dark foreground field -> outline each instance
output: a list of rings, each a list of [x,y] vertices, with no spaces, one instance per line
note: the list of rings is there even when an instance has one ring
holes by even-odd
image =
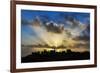
[[[51,51],[49,52],[45,51],[41,53],[37,52],[32,53],[32,54],[25,57],[22,57],[21,60],[22,63],[35,62],[40,62],[53,61],[62,61],[75,60],[85,60],[90,59],[90,53],[88,52],[82,52],[84,53],[76,52],[72,52],[71,50],[67,50],[67,52],[59,52]]]

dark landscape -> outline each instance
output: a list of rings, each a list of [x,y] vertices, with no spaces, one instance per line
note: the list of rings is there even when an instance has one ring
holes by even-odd
[[[21,61],[22,63],[35,62],[44,62],[47,61],[45,62],[50,61],[62,61],[75,60],[85,60],[90,59],[90,53],[88,52],[72,52],[71,50],[67,50],[67,52],[63,51],[64,52],[56,52],[54,49],[53,51],[49,51],[48,53],[48,51],[44,51],[40,53],[41,52],[33,52],[32,54],[25,57],[20,58],[23,59]]]

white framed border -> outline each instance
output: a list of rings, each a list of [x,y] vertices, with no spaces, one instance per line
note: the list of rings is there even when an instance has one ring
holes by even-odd
[[[46,6],[32,5],[16,5],[16,68],[18,69],[33,68],[38,68],[43,67],[41,68],[46,67],[53,67],[57,66],[55,67],[60,66],[68,66],[83,65],[87,65],[94,64],[94,29],[93,31],[94,26],[94,9],[79,8],[67,7],[60,7]],[[90,37],[91,35],[90,40],[90,60],[85,60],[71,61],[62,61],[48,62],[40,62],[26,63],[21,63],[21,9],[30,10],[38,10],[49,11],[47,10],[51,11],[55,11],[70,12],[77,12],[88,13],[86,12],[90,13],[90,31],[91,31],[93,32],[90,32]]]

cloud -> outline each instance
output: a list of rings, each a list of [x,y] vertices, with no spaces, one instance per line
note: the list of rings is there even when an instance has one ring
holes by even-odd
[[[48,32],[58,33],[62,33],[64,29],[64,26],[63,25],[59,25],[53,22],[48,22],[47,24],[46,22],[45,28],[46,28]]]
[[[32,20],[29,20],[24,18],[22,19],[21,20],[21,24],[24,25],[31,25]]]
[[[83,41],[89,41],[91,39],[87,36],[79,36],[72,39],[78,41],[80,40]]]
[[[36,33],[30,36],[34,38],[32,39],[35,39],[36,42],[39,41],[38,43],[41,41],[45,43],[46,44],[53,46],[55,42],[57,45],[57,40],[59,43],[59,39],[61,43],[64,39],[73,38],[75,39],[73,40],[81,40],[82,39],[86,40],[89,38],[82,36],[80,38],[79,34],[80,36],[80,33],[86,29],[86,25],[83,24],[76,20],[72,18],[70,18],[65,22],[69,22],[66,24],[69,26],[65,27],[64,28],[64,24],[57,24],[52,21],[45,24],[42,23],[39,17],[36,17],[36,20],[35,18],[31,25],[29,25],[33,31],[32,32]]]
[[[74,19],[76,18],[74,18],[70,16],[71,17],[67,17],[66,22],[69,26],[70,25],[71,28],[74,28],[79,27],[80,22],[76,20]]]
[[[82,23],[74,18],[70,17],[68,17],[66,21],[65,29],[66,29],[71,32],[72,36],[75,37],[80,35],[87,27],[87,25]]]
[[[74,48],[85,48],[89,49],[90,43],[89,45],[89,41],[88,43],[84,42],[86,43],[78,43],[74,45]]]

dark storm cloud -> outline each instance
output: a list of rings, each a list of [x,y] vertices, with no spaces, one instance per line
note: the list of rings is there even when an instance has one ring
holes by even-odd
[[[48,32],[61,33],[62,33],[62,32],[64,29],[64,27],[52,22],[49,23],[48,22],[45,26]]]
[[[31,25],[40,27],[46,30],[49,32],[58,33],[62,33],[63,29],[64,31],[64,26],[62,25],[58,25],[60,24],[55,23],[52,21],[48,21],[48,19],[47,20],[45,19],[47,18],[49,17],[46,17],[42,18],[42,19],[38,16],[33,20],[35,21],[31,22]],[[45,20],[44,19],[45,22],[42,21],[44,18]],[[46,28],[44,28],[44,27],[45,27]]]

